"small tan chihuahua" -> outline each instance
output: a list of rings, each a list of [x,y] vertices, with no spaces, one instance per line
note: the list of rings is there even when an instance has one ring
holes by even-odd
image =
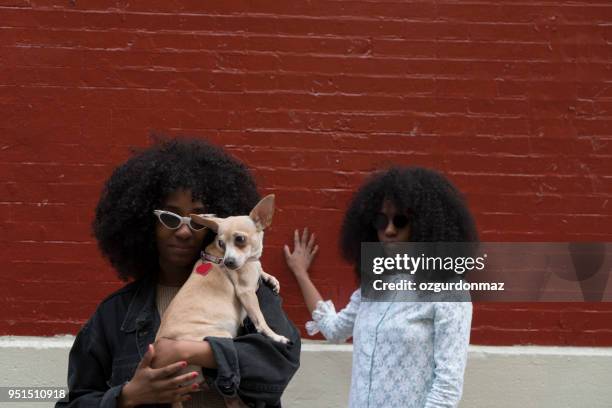
[[[247,314],[253,323],[257,331],[281,343],[290,342],[287,338],[276,333],[268,326],[261,311],[256,293],[260,276],[274,288],[275,292],[279,292],[279,283],[277,279],[263,271],[259,259],[262,253],[264,229],[271,225],[274,209],[274,195],[268,195],[257,204],[248,216],[237,216],[222,218],[200,214],[189,214],[192,219],[217,233],[215,242],[208,245],[203,253],[204,260],[198,260],[189,276],[164,313],[156,338],[168,338],[178,340],[202,341],[206,336],[225,337],[234,337]],[[234,406],[236,400],[226,399],[226,406]],[[182,372],[194,371],[194,367],[187,367]],[[199,382],[203,380],[200,374],[193,382]],[[179,403],[172,406],[183,406]],[[201,371],[196,366],[195,371]]]

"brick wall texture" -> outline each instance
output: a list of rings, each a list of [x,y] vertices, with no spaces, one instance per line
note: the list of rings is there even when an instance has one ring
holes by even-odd
[[[296,284],[283,263],[281,245],[291,240],[293,228],[307,226],[317,233],[322,249],[311,274],[322,292],[341,306],[347,301],[354,285],[351,268],[341,261],[336,244],[341,219],[351,194],[371,170],[393,163],[428,166],[441,170],[464,191],[475,214],[483,241],[554,241],[587,240],[612,241],[612,4],[608,0],[538,1],[262,1],[90,1],[0,0],[0,335],[46,335],[76,332],[104,296],[122,285],[98,252],[89,228],[101,186],[114,167],[129,157],[129,147],[148,145],[151,131],[202,137],[222,145],[252,168],[263,193],[276,192],[279,207],[272,232],[267,235],[266,269],[280,278],[287,312],[301,326],[308,317]],[[612,345],[612,303],[476,305],[472,335],[473,344]]]

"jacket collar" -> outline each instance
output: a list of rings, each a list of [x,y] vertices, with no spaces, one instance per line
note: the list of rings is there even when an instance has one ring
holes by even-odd
[[[137,288],[135,294],[130,303],[124,320],[121,326],[120,330],[128,333],[149,325],[152,323],[159,325],[159,317],[155,303],[155,297],[156,293],[155,282],[153,278],[148,276],[141,279],[140,283]]]

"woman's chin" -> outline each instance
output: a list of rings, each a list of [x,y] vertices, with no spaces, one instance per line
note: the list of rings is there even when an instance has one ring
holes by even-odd
[[[191,267],[194,265],[198,258],[197,254],[179,253],[174,253],[168,257],[168,262],[179,267]]]

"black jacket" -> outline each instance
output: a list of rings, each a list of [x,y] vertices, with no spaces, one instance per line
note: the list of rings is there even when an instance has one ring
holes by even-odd
[[[57,402],[56,407],[115,407],[123,385],[133,377],[136,368],[147,348],[148,344],[153,343],[160,324],[160,318],[155,305],[156,283],[148,277],[127,285],[106,298],[78,333],[69,355],[68,380],[69,400]],[[261,284],[257,294],[262,312],[269,326],[277,333],[289,338],[291,342],[287,345],[276,342],[258,333],[249,318],[245,318],[243,331],[235,339],[214,337],[207,338],[211,346],[218,366],[217,370],[203,369],[204,375],[214,378],[214,386],[223,394],[229,396],[239,395],[244,402],[254,407],[280,407],[280,398],[289,381],[299,367],[300,345],[299,332],[283,312],[281,298],[265,285]]]

